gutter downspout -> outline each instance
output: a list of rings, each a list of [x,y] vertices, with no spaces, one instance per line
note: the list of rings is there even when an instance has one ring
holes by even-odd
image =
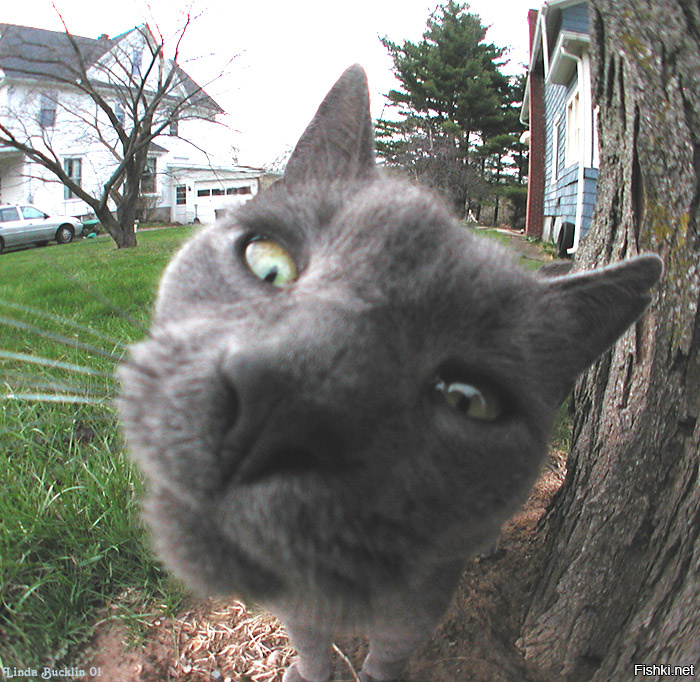
[[[586,151],[585,128],[583,116],[585,115],[586,108],[588,104],[588,98],[585,93],[584,72],[583,58],[567,51],[562,44],[561,52],[564,56],[575,60],[577,64],[577,70],[579,93],[580,93],[579,102],[581,121],[581,138],[579,142],[579,164],[577,176],[577,195],[575,223],[573,244],[566,252],[572,254],[576,252],[580,243],[582,226],[585,172]]]

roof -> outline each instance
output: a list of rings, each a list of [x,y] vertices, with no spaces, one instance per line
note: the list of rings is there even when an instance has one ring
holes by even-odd
[[[104,35],[96,39],[72,35],[66,32],[59,32],[19,25],[0,23],[0,69],[6,77],[25,78],[54,81],[58,83],[69,83],[77,81],[82,70],[79,59],[83,60],[84,69],[87,69],[98,61],[125,37],[135,31],[143,30],[143,27],[136,27],[112,39]],[[192,98],[192,103],[214,109],[218,113],[223,113],[222,108],[199,87],[189,75],[177,66],[177,73],[185,90]],[[80,54],[76,54],[76,46]]]
[[[64,82],[76,80],[76,74],[79,63],[68,33],[2,23],[0,27],[0,67],[8,77],[29,77],[55,80]],[[87,66],[93,64],[112,47],[114,42],[105,37],[96,40],[78,36],[72,36]]]
[[[520,121],[529,126],[529,98],[531,73],[537,69],[544,70],[546,80],[551,83],[566,84],[576,67],[575,60],[591,44],[587,25],[584,31],[578,26],[574,30],[562,24],[562,12],[577,5],[586,6],[586,0],[546,0],[537,12],[535,33],[532,38],[526,88],[521,110]]]
[[[558,34],[562,31],[561,18],[562,11],[576,5],[585,5],[587,0],[549,0],[544,2],[538,12],[536,33],[531,48],[529,71],[533,69],[537,61],[543,57],[542,53],[543,47],[543,38],[547,41],[551,49],[556,41]],[[543,23],[546,33],[545,37],[543,35]]]

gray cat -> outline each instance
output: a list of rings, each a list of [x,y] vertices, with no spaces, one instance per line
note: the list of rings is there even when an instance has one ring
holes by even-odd
[[[528,496],[542,463],[554,414],[576,378],[640,316],[661,273],[661,260],[651,254],[588,273],[546,278],[522,271],[497,245],[472,237],[428,191],[384,176],[376,169],[366,76],[360,66],[353,66],[337,81],[299,141],[282,180],[235,212],[229,221],[202,230],[173,258],[161,281],[150,338],[134,347],[119,374],[123,387],[120,410],[128,444],[149,482],[145,509],[162,559],[188,586],[209,594],[235,594],[264,605],[283,620],[300,657],[284,676],[285,682],[327,682],[332,674],[331,645],[335,633],[360,630],[370,638],[370,649],[361,674],[365,681],[398,680],[411,652],[433,631],[447,607],[468,556],[493,543],[503,523]]]

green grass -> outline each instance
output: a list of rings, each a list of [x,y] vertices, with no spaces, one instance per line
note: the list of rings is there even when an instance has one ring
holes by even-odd
[[[513,247],[512,239],[505,234],[494,228],[482,228],[474,231],[479,235],[497,242],[503,246],[512,249]],[[556,255],[556,247],[552,244],[530,237],[525,237],[526,241],[537,246],[542,252],[543,256],[546,255],[552,257]],[[528,270],[535,271],[542,267],[543,262],[527,255],[521,254],[518,261],[521,266]]]
[[[543,251],[545,253],[553,258],[558,257],[557,250],[557,246],[553,242],[544,240],[543,239],[529,236],[525,236],[525,240],[531,243],[538,245]]]
[[[0,422],[0,666],[37,667],[57,662],[76,644],[88,637],[99,613],[117,614],[123,618],[140,619],[148,603],[173,608],[182,594],[152,560],[138,516],[137,498],[141,480],[123,453],[111,403],[115,386],[110,376],[125,344],[143,335],[160,273],[179,244],[193,231],[187,228],[140,233],[138,249],[117,251],[110,239],[86,240],[67,245],[3,254],[0,258],[0,351],[11,357],[0,358],[0,393],[3,397]],[[81,395],[86,403],[49,402],[8,397],[28,394]],[[19,361],[23,355],[50,360],[54,366]],[[64,365],[80,365],[100,374],[79,374]]]
[[[178,245],[193,232],[190,227],[139,233],[139,248],[120,251],[106,238],[79,241],[69,245],[27,250],[0,255],[0,396],[44,393],[82,395],[87,403],[47,402],[4,397],[0,419],[0,645],[0,667],[38,667],[59,661],[89,635],[97,618],[113,615],[138,621],[153,604],[172,611],[183,594],[153,562],[138,515],[139,477],[123,452],[111,405],[115,387],[110,375],[126,344],[143,336],[160,274]],[[566,414],[562,411],[556,440],[566,441]],[[17,355],[48,359],[54,366],[19,361]],[[79,374],[63,365],[83,366],[101,374]]]
[[[486,229],[482,229],[474,230],[479,236],[484,236],[497,242],[506,247],[509,247],[511,241],[508,236],[494,228]]]

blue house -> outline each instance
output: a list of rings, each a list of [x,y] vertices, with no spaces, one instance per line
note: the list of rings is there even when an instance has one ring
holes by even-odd
[[[530,60],[526,92],[520,119],[530,130],[530,163],[526,233],[556,242],[561,255],[573,255],[590,228],[595,200],[598,166],[597,112],[592,103],[589,22],[586,0],[549,0],[538,10],[530,10],[528,17],[530,28]]]

